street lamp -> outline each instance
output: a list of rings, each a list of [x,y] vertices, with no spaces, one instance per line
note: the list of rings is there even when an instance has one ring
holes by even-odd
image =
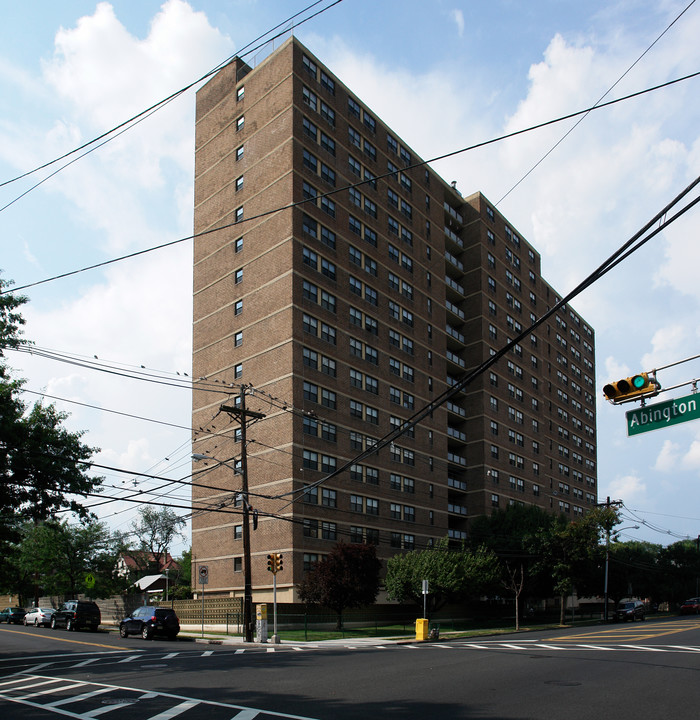
[[[245,641],[251,643],[253,639],[252,628],[252,585],[249,513],[247,471],[246,464],[242,463],[241,471],[242,481],[242,489],[243,521],[242,532],[244,563],[244,588],[243,621]],[[228,467],[238,474],[238,469],[230,467],[226,461],[220,461],[210,456],[199,453],[192,453],[192,459],[196,461],[201,460],[212,460]]]
[[[608,622],[608,581],[609,569],[610,547],[610,539],[611,531],[607,529],[606,536],[606,552],[605,569],[604,592],[604,622]],[[629,529],[639,529],[639,525],[638,524],[613,531],[617,533]]]

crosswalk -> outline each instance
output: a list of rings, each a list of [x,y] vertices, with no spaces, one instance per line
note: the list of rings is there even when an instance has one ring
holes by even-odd
[[[315,720],[307,717],[282,713],[241,705],[214,702],[173,694],[126,687],[61,676],[65,672],[75,670],[92,671],[104,665],[133,666],[137,669],[148,668],[168,668],[172,662],[184,661],[188,664],[196,660],[216,659],[220,651],[202,649],[161,652],[113,652],[73,656],[59,655],[11,660],[7,657],[0,661],[0,705],[8,703],[42,710],[42,717],[58,716],[86,720],[108,715],[110,720],[168,720],[201,718],[206,713],[207,720],[266,720],[276,718],[295,720]],[[417,643],[413,642],[373,645],[348,642],[333,644],[336,651],[340,646],[348,651],[412,652],[429,651],[444,653],[474,652],[547,654],[582,652],[629,653],[669,653],[700,654],[700,646],[677,644],[649,644],[629,642],[578,642],[568,638],[549,640],[454,640],[447,642]],[[250,654],[273,656],[279,653],[296,654],[331,649],[320,642],[315,644],[239,648],[225,653],[228,657]]]
[[[439,647],[445,649],[457,649],[503,651],[521,651],[536,652],[543,651],[550,652],[593,651],[618,652],[622,651],[668,653],[681,653],[700,654],[700,646],[684,645],[651,645],[616,643],[603,644],[568,642],[556,644],[534,640],[533,641],[513,642],[498,641],[482,642],[455,642],[447,644],[432,644],[432,647]]]
[[[0,680],[0,700],[40,710],[43,717],[56,716],[90,720],[109,714],[110,720],[132,719],[137,713],[140,720],[172,720],[176,718],[191,720],[202,717],[206,714],[207,720],[255,720],[279,719],[292,720],[317,720],[310,717],[277,712],[241,705],[209,701],[170,693],[147,691],[114,685],[29,674],[20,674]]]

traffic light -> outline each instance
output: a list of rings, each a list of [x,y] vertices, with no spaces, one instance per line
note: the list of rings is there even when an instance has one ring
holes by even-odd
[[[272,553],[267,555],[267,569],[275,575],[283,569],[283,559],[281,553]]]
[[[660,391],[660,385],[655,377],[650,378],[647,372],[638,374],[615,382],[607,383],[603,388],[603,393],[606,399],[616,404],[629,400],[638,399],[655,396]]]

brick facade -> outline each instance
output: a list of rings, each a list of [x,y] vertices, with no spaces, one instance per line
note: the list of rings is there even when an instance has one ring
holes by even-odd
[[[267,571],[266,553],[282,552],[285,565],[278,577],[278,598],[292,603],[305,566],[330,550],[337,541],[375,543],[381,559],[404,549],[425,548],[447,535],[457,543],[468,534],[469,518],[512,503],[531,503],[574,518],[596,503],[594,368],[594,332],[572,309],[565,307],[490,369],[388,446],[357,461],[304,496],[304,489],[348,462],[436,398],[559,301],[554,289],[540,277],[540,256],[480,193],[465,198],[437,175],[294,38],[252,69],[238,59],[220,71],[197,95],[195,186],[195,233],[194,253],[193,394],[194,451],[215,459],[193,464],[193,562],[209,566],[208,593],[241,596],[243,587],[241,525],[238,423],[219,406],[232,403],[246,384],[246,407],[266,416],[248,427],[247,464],[251,507],[257,511],[258,527],[251,534],[254,601],[270,600],[272,577]]]

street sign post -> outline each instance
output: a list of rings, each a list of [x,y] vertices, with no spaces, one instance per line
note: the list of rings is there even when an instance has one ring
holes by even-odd
[[[687,396],[661,403],[650,405],[626,412],[627,427],[628,437],[686,422],[696,419],[700,419],[700,394],[695,393]]]
[[[206,565],[200,565],[198,571],[199,580],[202,587],[202,612],[201,633],[201,637],[204,638],[204,585],[209,583],[208,566]]]

